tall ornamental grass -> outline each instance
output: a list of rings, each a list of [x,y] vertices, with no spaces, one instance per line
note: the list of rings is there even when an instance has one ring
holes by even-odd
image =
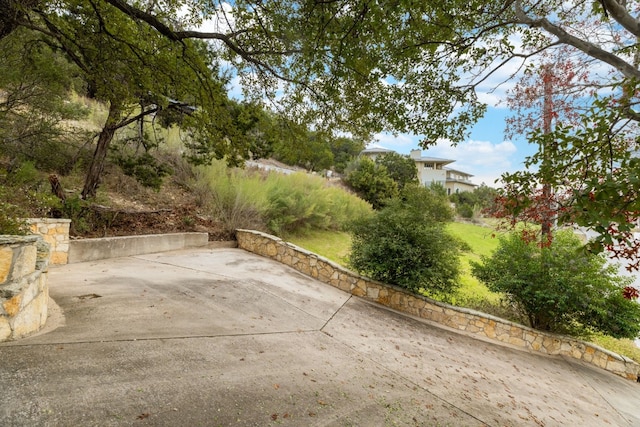
[[[209,166],[198,168],[196,176],[191,186],[197,192],[202,203],[210,208],[212,215],[223,223],[229,233],[238,228],[250,228],[269,232],[279,236],[283,236],[302,232],[306,230],[344,230],[348,222],[371,214],[371,208],[366,202],[340,188],[332,186],[323,178],[302,173],[287,175],[280,173],[226,167],[222,161],[218,161]]]

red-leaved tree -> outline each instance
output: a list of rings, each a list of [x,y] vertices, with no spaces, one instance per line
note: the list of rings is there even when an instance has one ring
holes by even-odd
[[[526,160],[527,170],[502,176],[504,185],[496,202],[495,217],[506,219],[506,226],[513,230],[518,224],[523,240],[540,242],[541,247],[548,247],[552,242],[554,225],[574,224],[594,230],[597,235],[585,248],[593,252],[607,251],[610,257],[629,260],[628,269],[640,268],[640,242],[632,232],[639,214],[634,205],[640,193],[640,175],[635,174],[633,164],[640,162],[633,154],[635,146],[635,135],[628,126],[620,126],[619,109],[603,107],[629,96],[627,88],[622,86],[614,95],[601,96],[597,91],[597,79],[592,76],[585,64],[571,60],[571,56],[566,52],[552,61],[547,60],[540,65],[527,67],[523,76],[509,93],[506,103],[515,113],[507,120],[507,136],[526,135],[528,141],[539,146],[538,152]],[[638,296],[636,288],[628,287],[622,292],[625,297],[631,299]],[[602,212],[603,205],[607,205],[607,212]],[[537,227],[526,227],[533,223]]]

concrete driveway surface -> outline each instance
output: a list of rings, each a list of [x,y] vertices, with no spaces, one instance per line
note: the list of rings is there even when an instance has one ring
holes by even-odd
[[[640,426],[640,385],[578,362],[538,355],[478,340],[371,304],[301,274],[288,267],[238,249],[196,249],[68,265],[49,269],[50,293],[62,312],[52,315],[44,332],[16,342],[0,343],[0,426],[269,426]]]

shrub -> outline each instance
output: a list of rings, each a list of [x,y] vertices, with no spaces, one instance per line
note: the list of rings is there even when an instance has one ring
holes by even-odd
[[[23,235],[27,234],[28,227],[26,223],[22,218],[24,218],[25,212],[23,211],[17,206],[7,202],[7,188],[1,185],[0,186],[0,235]]]
[[[371,204],[375,210],[383,207],[387,200],[398,196],[398,185],[390,176],[385,166],[381,165],[376,165],[370,158],[364,157],[357,160],[350,166],[346,172],[345,181],[359,196]]]
[[[227,231],[231,233],[238,228],[251,228],[271,232],[278,235],[292,234],[308,229],[323,229],[344,230],[347,223],[358,217],[370,214],[371,208],[366,202],[340,188],[329,185],[325,179],[303,173],[287,175],[275,172],[229,168],[221,161],[215,161],[210,165],[196,168],[194,177],[190,178],[183,174],[187,186],[196,193],[201,204],[210,208],[213,216],[223,222]]]
[[[39,175],[40,175],[33,162],[29,161],[21,162],[18,167],[13,170],[7,175],[7,179],[12,185],[19,186],[34,185],[39,179]]]
[[[292,175],[271,175],[268,180],[269,189],[267,193],[268,203],[265,215],[270,231],[278,235],[283,235],[301,232],[308,229],[325,230],[341,230],[345,228],[347,223],[353,219],[370,213],[370,207],[363,201],[339,188],[328,186],[325,180],[315,176],[300,173]]]
[[[2,202],[1,210],[6,226],[15,230],[13,226],[9,227],[9,218],[46,217],[59,210],[60,205],[60,201],[55,195],[51,194],[50,185],[46,178],[46,174],[38,171],[32,162],[22,162],[14,167],[0,178],[0,199]]]
[[[281,185],[272,185],[268,193],[268,206],[265,212],[269,228],[273,232],[278,235],[311,228],[322,229],[328,229],[330,224],[329,201],[326,195],[321,192],[323,183],[312,179],[304,174],[299,173],[292,177],[280,177]]]
[[[482,211],[489,211],[493,208],[497,194],[497,190],[487,186],[484,183],[472,191],[455,193],[450,195],[450,201],[455,204],[457,214],[465,218],[470,219],[481,214]]]
[[[527,319],[531,327],[552,332],[574,334],[583,334],[593,329],[619,338],[635,338],[640,331],[640,305],[622,297],[622,291],[630,279],[619,276],[615,265],[609,265],[603,256],[591,254],[582,250],[580,241],[570,231],[558,232],[549,247],[541,248],[534,242],[525,242],[515,233],[501,239],[497,250],[489,257],[481,257],[482,263],[472,262],[473,275],[486,284],[490,290],[504,293],[521,315]]]
[[[349,259],[350,265],[359,272],[379,281],[400,286],[415,292],[426,291],[428,295],[437,296],[448,295],[456,289],[459,270],[459,256],[461,243],[445,230],[445,220],[451,215],[445,198],[437,195],[426,188],[416,186],[402,192],[402,198],[393,199],[386,206],[371,217],[358,220],[351,225],[352,249]]]
[[[466,204],[461,204],[463,205],[457,205],[456,210],[458,214],[462,217],[466,219],[472,219],[474,215],[474,207],[470,205]]]
[[[170,175],[173,171],[171,167],[166,163],[158,160],[147,151],[138,154],[121,143],[120,146],[114,146],[111,151],[111,160],[120,167],[125,174],[134,178],[142,185],[158,191],[162,184],[165,177]]]
[[[78,235],[91,230],[91,221],[87,218],[88,214],[88,202],[81,199],[78,195],[74,195],[67,198],[61,209],[61,217],[71,219],[70,228],[70,235]]]

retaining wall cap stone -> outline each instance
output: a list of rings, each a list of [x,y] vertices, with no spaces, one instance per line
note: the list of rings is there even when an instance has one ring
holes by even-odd
[[[23,236],[19,235],[0,235],[0,245],[16,244],[25,243],[29,243],[36,242],[41,237],[36,235],[27,235]]]

